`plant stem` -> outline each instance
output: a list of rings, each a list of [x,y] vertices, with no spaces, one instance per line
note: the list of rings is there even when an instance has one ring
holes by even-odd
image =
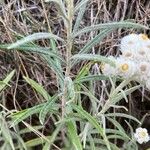
[[[71,53],[73,41],[71,36],[72,32],[72,27],[73,13],[73,0],[68,0],[67,4],[68,10],[68,20],[69,20],[67,28],[67,41],[66,56],[66,61],[67,63],[65,76],[68,77],[70,73],[71,63],[70,64]]]
[[[71,36],[72,32],[72,28],[73,14],[74,7],[73,2],[73,0],[66,0],[68,13],[68,23],[66,27],[67,35],[67,39],[66,54],[66,65],[65,78],[70,76],[70,72],[71,64],[70,59],[72,54],[71,53],[73,41]],[[63,93],[64,93],[62,97],[62,119],[63,119],[65,114],[65,110],[67,95],[67,83],[65,79],[64,83],[64,88]]]

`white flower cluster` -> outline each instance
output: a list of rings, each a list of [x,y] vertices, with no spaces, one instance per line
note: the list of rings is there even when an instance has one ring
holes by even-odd
[[[120,50],[122,53],[123,54],[116,58],[112,56],[107,57],[116,64],[116,67],[112,67],[111,65],[107,64],[103,64],[101,69],[102,69],[103,74],[107,75],[108,76],[120,76],[126,79],[132,77],[134,77],[134,80],[139,82],[145,84],[148,89],[150,89],[150,39],[144,34],[129,34],[121,39]]]
[[[150,139],[150,137],[149,137],[147,129],[143,128],[139,127],[141,128],[137,128],[136,131],[136,133],[134,133],[134,137],[139,144],[142,144],[148,142]]]

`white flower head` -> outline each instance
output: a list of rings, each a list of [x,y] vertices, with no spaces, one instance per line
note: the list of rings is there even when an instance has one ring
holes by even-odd
[[[111,64],[104,63],[101,65],[101,69],[103,73],[103,74],[107,76],[114,75],[116,74],[116,68],[110,65]],[[116,60],[113,56],[109,56],[108,58],[113,61],[114,61],[115,64]]]
[[[140,61],[148,61],[148,57],[150,53],[150,51],[147,49],[149,48],[147,48],[143,46],[144,47],[142,47],[136,50],[138,51],[135,51],[134,56],[135,61],[139,62]]]
[[[147,79],[150,75],[150,63],[146,61],[141,61],[138,66],[138,73],[137,71],[138,75],[139,76],[141,77],[141,80],[147,80]]]
[[[150,63],[146,61],[141,61],[141,62],[136,65],[138,65],[137,72],[137,76],[136,81],[140,82],[141,83],[145,84],[148,79],[149,79],[150,75]]]
[[[136,63],[135,65],[134,61],[124,59],[123,57],[119,57],[116,62],[117,71],[118,75],[122,76],[124,78],[129,78],[135,75],[135,74],[137,70]]]
[[[137,142],[140,144],[148,142],[150,139],[150,137],[149,137],[147,129],[143,128],[139,127],[141,128],[137,128],[136,131],[136,133],[134,133],[134,136]]]
[[[126,51],[135,51],[137,48],[138,50],[138,48],[140,45],[139,40],[139,36],[136,34],[130,34],[126,36],[121,39],[121,41],[120,48],[121,52]]]
[[[124,59],[133,60],[134,58],[134,54],[136,53],[134,53],[130,50],[125,50],[127,51],[122,51],[122,57],[124,57]]]

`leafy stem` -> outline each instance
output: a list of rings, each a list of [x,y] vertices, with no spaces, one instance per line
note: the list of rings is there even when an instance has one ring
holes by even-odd
[[[66,0],[68,13],[67,15],[69,22],[68,20],[68,25],[66,26],[67,36],[67,40],[66,44],[67,42],[66,51],[66,64],[65,79],[66,79],[66,78],[70,76],[71,62],[70,57],[71,59],[72,54],[71,53],[73,41],[71,34],[72,36],[72,29],[73,13],[74,8],[73,1],[74,0]],[[65,108],[67,96],[67,82],[66,80],[64,82],[64,86],[63,93],[64,93],[62,97],[62,119],[64,118],[65,112]]]

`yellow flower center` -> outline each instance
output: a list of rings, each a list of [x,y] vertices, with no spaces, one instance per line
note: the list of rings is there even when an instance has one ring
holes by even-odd
[[[145,138],[147,134],[147,133],[143,131],[139,133],[141,138]]]
[[[123,71],[127,71],[129,69],[129,65],[125,63],[126,64],[121,65],[121,70]]]
[[[149,39],[147,35],[145,34],[141,34],[141,38],[144,40],[148,40]]]

